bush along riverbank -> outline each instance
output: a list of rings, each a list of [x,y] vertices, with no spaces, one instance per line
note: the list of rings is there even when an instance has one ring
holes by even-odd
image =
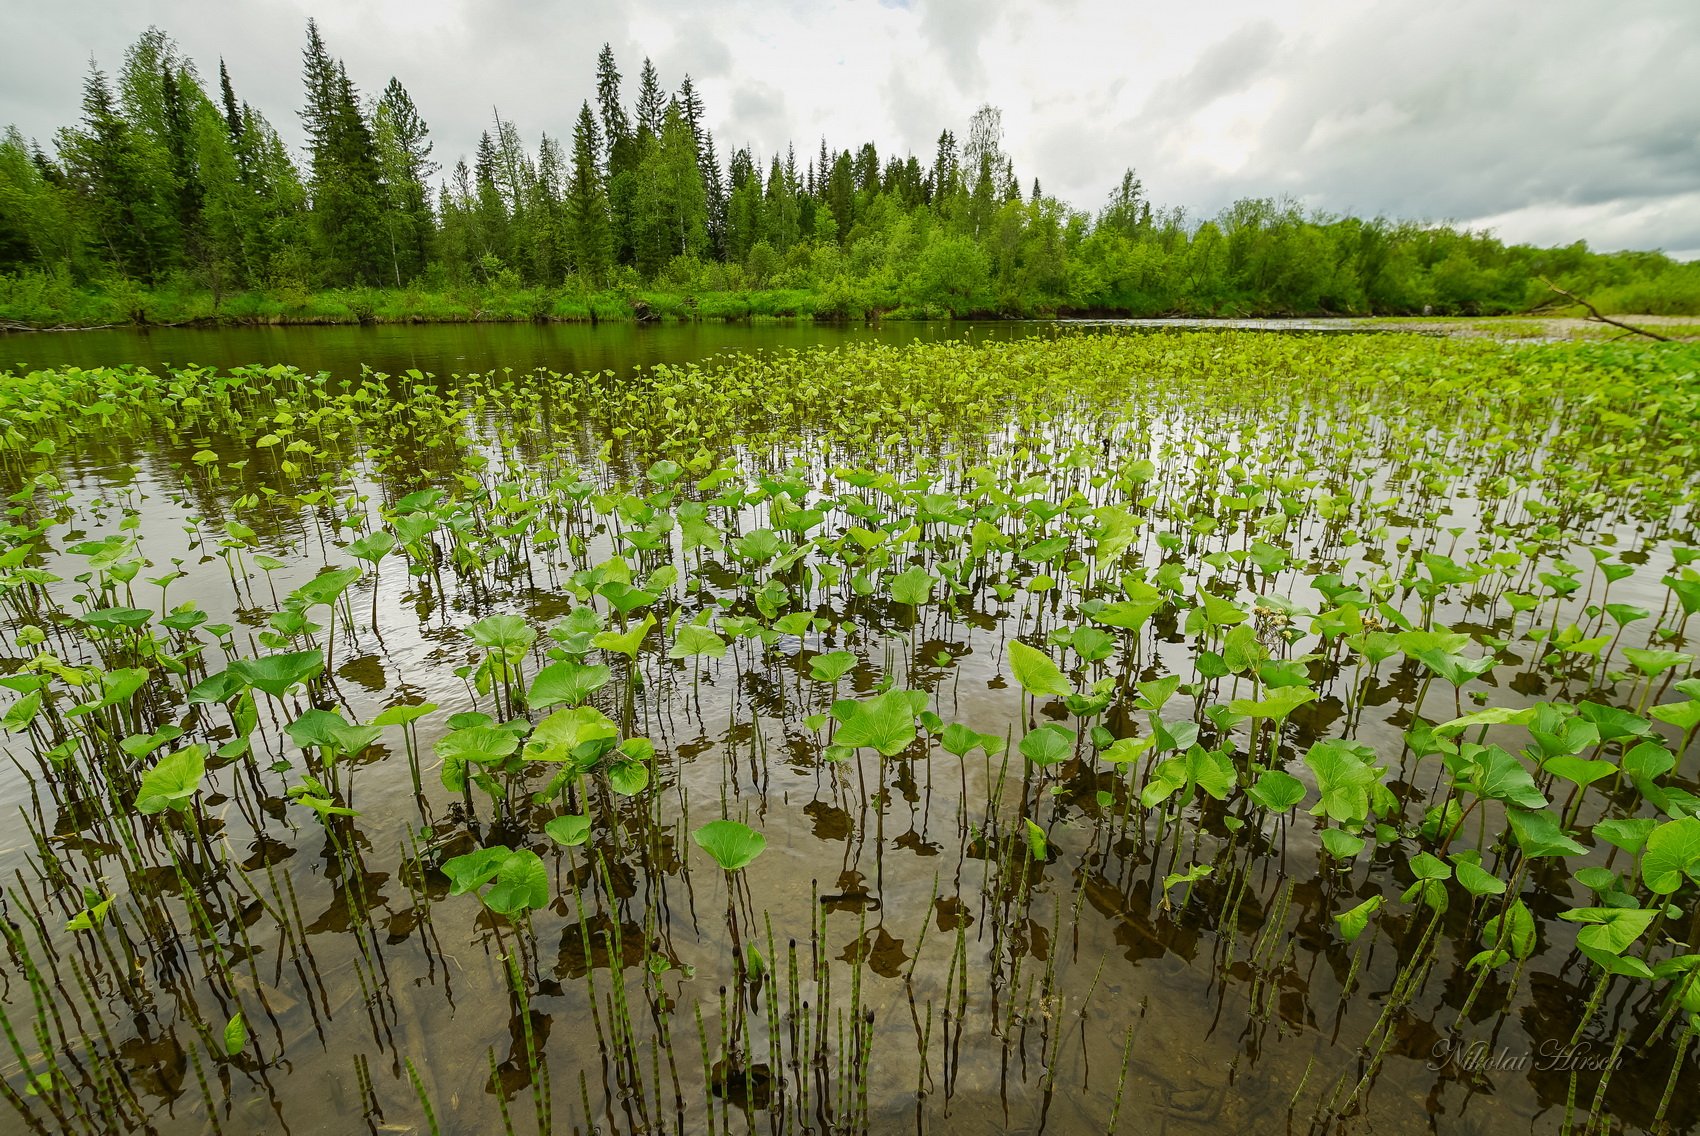
[[[0,277],[0,331],[74,330],[113,327],[206,326],[210,327],[512,322],[618,323],[718,321],[722,322],[1094,318],[1272,318],[1363,317],[1368,313],[1294,308],[1247,303],[1185,304],[1178,307],[1071,305],[964,297],[954,302],[910,302],[898,291],[843,283],[829,288],[799,287],[744,290],[709,290],[629,287],[595,290],[538,287],[354,288],[315,290],[248,291],[221,295],[193,288],[146,288],[123,279],[100,286],[78,286],[45,278]],[[1643,312],[1672,307],[1642,302],[1630,307],[1609,303],[1600,306],[1608,313]],[[1579,306],[1542,309],[1541,318],[1586,315]],[[1422,313],[1377,313],[1377,317],[1401,322]],[[1475,318],[1485,326],[1511,315]]]

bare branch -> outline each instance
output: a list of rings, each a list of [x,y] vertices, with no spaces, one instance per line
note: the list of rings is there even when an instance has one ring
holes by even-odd
[[[1620,328],[1627,332],[1642,335],[1661,342],[1674,342],[1670,338],[1646,329],[1634,326],[1604,315],[1589,301],[1555,285],[1544,277],[1536,277],[1552,291],[1565,298],[1586,308],[1590,314],[1588,318],[1593,321],[1600,322]]]

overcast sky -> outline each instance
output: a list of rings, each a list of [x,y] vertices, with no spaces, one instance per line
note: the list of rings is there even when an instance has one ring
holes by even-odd
[[[611,43],[632,100],[645,54],[671,89],[688,73],[701,91],[722,160],[743,144],[765,157],[794,139],[802,162],[820,143],[851,148],[865,141],[929,161],[941,128],[965,137],[968,117],[983,102],[999,106],[1018,175],[1079,207],[1097,208],[1128,165],[1136,168],[1153,200],[1207,216],[1237,197],[1291,195],[1318,209],[1490,225],[1504,240],[1660,249],[1700,257],[1700,0],[1445,0],[1149,3],[1143,0],[625,0],[615,3],[550,0],[10,0],[0,61],[0,118],[43,140],[75,117],[89,55],[114,72],[127,45],[151,22],[171,33],[213,82],[222,53],[241,97],[259,106],[291,142],[299,142],[300,53],[309,14],[365,94],[399,76],[428,120],[443,165],[469,154],[497,106],[534,146],[540,131],[567,137],[580,102],[592,96],[596,51]]]

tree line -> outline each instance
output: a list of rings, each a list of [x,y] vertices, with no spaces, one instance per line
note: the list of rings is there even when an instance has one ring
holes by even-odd
[[[723,162],[690,77],[669,91],[646,58],[629,108],[614,53],[604,45],[596,62],[595,98],[580,105],[570,139],[543,135],[529,147],[515,121],[496,111],[474,154],[445,171],[434,159],[429,126],[406,88],[393,76],[376,97],[363,94],[310,19],[302,59],[304,152],[299,160],[262,112],[240,98],[222,59],[212,85],[166,33],[151,27],[127,51],[115,78],[91,64],[78,121],[56,133],[50,150],[11,129],[0,142],[0,275],[12,284],[189,290],[223,296],[355,288],[534,290],[541,294],[657,290],[679,295],[780,290],[807,294],[811,312],[932,314],[1105,314],[1496,313],[1527,309],[1548,297],[1544,276],[1622,310],[1700,312],[1700,271],[1657,253],[1595,254],[1582,243],[1549,249],[1512,245],[1458,226],[1310,213],[1292,201],[1245,199],[1202,221],[1152,203],[1131,168],[1095,212],[1076,210],[1015,173],[995,107],[981,107],[961,138],[944,129],[928,159],[880,151],[871,140],[854,149],[735,151]]]

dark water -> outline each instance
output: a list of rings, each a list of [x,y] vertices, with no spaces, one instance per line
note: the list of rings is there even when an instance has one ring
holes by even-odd
[[[881,324],[775,323],[540,324],[506,323],[300,327],[117,329],[70,333],[31,333],[0,336],[0,370],[137,364],[153,368],[194,365],[220,367],[282,363],[344,377],[360,373],[362,366],[392,374],[412,369],[441,375],[509,369],[520,372],[541,368],[562,372],[622,370],[659,363],[680,364],[732,351],[800,349],[866,341],[897,345],[918,341],[1008,339],[1047,331],[1050,325],[1039,322],[898,322]]]

